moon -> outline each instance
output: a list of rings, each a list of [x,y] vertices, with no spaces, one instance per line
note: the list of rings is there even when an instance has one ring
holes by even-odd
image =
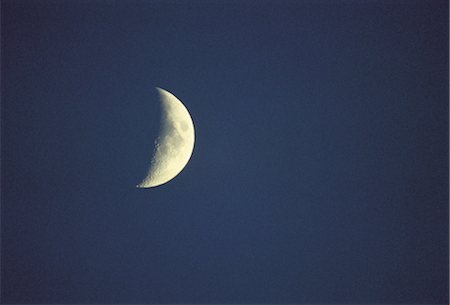
[[[193,152],[195,139],[195,133],[193,121],[187,109],[180,100],[171,93],[163,89],[157,87],[161,104],[162,119],[161,120],[159,135],[155,141],[155,146],[148,173],[141,183],[136,186],[138,188],[149,188],[158,186],[168,182],[177,176],[184,168],[190,159]]]

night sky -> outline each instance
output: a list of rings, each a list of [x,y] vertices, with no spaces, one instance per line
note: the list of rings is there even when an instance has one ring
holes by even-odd
[[[448,303],[448,219],[449,215],[448,194],[448,108],[448,1],[164,1],[2,0],[1,21],[1,236],[1,302],[6,303],[403,303],[425,304]],[[184,170],[173,180],[157,188],[136,189],[149,167],[160,118],[156,86],[169,90],[190,110],[197,131],[193,156]]]

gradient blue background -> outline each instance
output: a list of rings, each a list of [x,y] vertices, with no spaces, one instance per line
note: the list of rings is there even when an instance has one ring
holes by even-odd
[[[2,1],[2,195],[1,303],[448,303],[448,1]],[[156,189],[135,189],[146,172],[158,130],[159,108],[155,85],[170,90],[185,103],[194,119],[197,139],[192,160],[176,179]]]

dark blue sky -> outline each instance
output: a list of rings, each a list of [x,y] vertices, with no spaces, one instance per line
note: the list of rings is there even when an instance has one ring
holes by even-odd
[[[2,1],[2,189],[2,296],[3,303],[448,303],[448,1],[12,1]],[[191,161],[178,177],[157,189],[135,189],[146,172],[158,130],[159,108],[155,86],[169,90],[184,102],[194,119],[197,141]]]

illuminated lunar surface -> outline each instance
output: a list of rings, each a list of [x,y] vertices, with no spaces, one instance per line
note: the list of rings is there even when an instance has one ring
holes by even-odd
[[[195,140],[195,133],[192,119],[188,111],[181,101],[168,91],[160,88],[155,88],[159,91],[162,113],[162,117],[159,135],[155,143],[155,147],[151,162],[150,168],[147,175],[140,184],[137,185],[138,188],[148,188],[158,186],[171,180],[179,174],[184,168],[188,162],[192,154]]]

